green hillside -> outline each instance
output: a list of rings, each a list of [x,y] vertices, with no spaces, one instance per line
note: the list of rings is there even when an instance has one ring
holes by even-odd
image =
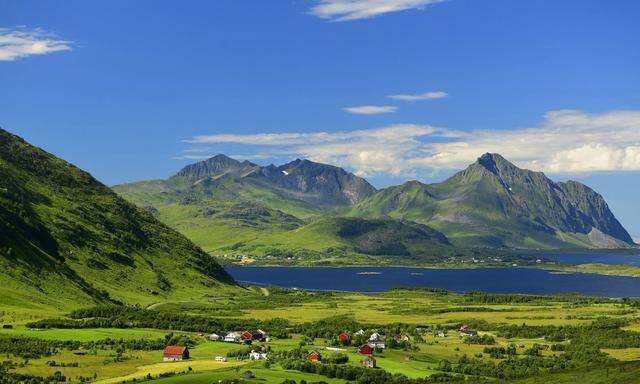
[[[410,260],[418,260],[424,263],[441,261],[452,249],[446,237],[440,233],[424,225],[410,222],[387,219],[372,219],[332,217],[320,219],[292,230],[279,232],[239,241],[230,246],[220,248],[219,253],[243,255],[268,263],[276,263],[286,261],[291,263],[320,264],[331,262],[342,264],[375,263],[375,260],[389,262],[406,263]]]
[[[0,293],[4,304],[36,307],[54,305],[60,308],[75,307],[79,304],[110,301],[137,302],[152,302],[158,299],[187,294],[204,294],[231,287],[232,279],[212,257],[174,230],[159,222],[150,214],[124,200],[85,172],[56,157],[30,145],[20,138],[0,129]]]

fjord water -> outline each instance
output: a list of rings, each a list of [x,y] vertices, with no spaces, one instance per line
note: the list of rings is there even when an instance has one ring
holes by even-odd
[[[640,297],[640,278],[578,273],[565,273],[529,268],[438,269],[399,267],[344,267],[336,268],[314,267],[226,267],[227,271],[241,284],[264,285],[312,290],[376,293],[399,287],[421,287],[440,288],[455,292],[481,291],[491,293],[549,294],[576,293],[586,295],[610,297]]]

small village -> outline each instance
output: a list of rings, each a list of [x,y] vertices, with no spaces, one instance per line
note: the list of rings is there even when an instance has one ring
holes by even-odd
[[[341,333],[324,348],[327,354],[339,354],[347,352],[349,348],[361,356],[360,365],[367,368],[377,368],[376,354],[381,353],[387,348],[386,336],[375,330],[368,330],[361,329],[352,333],[347,331]],[[225,356],[219,355],[214,358],[216,362],[224,363],[233,357],[237,360],[266,361],[270,360],[270,349],[269,344],[272,340],[265,331],[258,329],[247,331],[232,331],[223,335],[215,333],[207,334],[200,332],[198,336],[210,342],[231,343],[245,346],[247,353],[229,353]],[[180,346],[172,345],[166,347],[163,352],[163,362],[170,362],[182,361],[190,358],[190,352],[188,346]],[[389,336],[394,347],[407,349],[413,339],[408,334],[396,334]],[[434,331],[431,326],[419,326],[415,328],[418,334],[431,335],[435,338],[449,338],[447,330]],[[461,325],[457,333],[460,339],[466,338],[470,339],[478,337],[478,332],[467,325]],[[309,362],[323,363],[323,353],[320,348],[314,348],[307,353],[306,358]],[[247,370],[243,378],[252,378],[253,374]],[[364,339],[364,343],[356,342]]]

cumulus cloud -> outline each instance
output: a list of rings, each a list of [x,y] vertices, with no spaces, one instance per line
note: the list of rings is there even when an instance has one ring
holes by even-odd
[[[369,106],[365,106],[347,107],[342,109],[348,113],[355,114],[368,115],[389,113],[393,113],[397,111],[397,107],[393,106],[373,106],[367,105]]]
[[[569,174],[616,171],[640,171],[640,111],[614,111],[598,114],[592,114],[575,110],[560,110],[547,113],[538,126],[505,130],[460,130],[416,124],[400,124],[373,129],[349,131],[301,133],[273,133],[249,135],[219,134],[193,137],[185,142],[200,145],[231,144],[247,145],[253,148],[252,152],[261,156],[297,156],[346,167],[361,175],[386,174],[412,177],[418,173],[462,169],[486,152],[499,153],[520,166],[534,170],[558,174]]]
[[[311,8],[311,13],[321,18],[333,21],[347,21],[371,18],[379,16],[388,13],[403,11],[413,9],[421,9],[426,6],[444,1],[445,0],[319,0],[318,4]]]
[[[12,30],[5,28],[0,28],[0,61],[13,61],[20,58],[35,55],[42,55],[61,51],[72,50],[72,42],[58,39],[54,36],[40,29],[29,30],[22,28]]]
[[[411,102],[415,101],[433,99],[439,99],[448,97],[448,94],[445,92],[438,91],[436,92],[428,92],[417,94],[403,94],[391,95],[387,96],[388,98],[401,101],[407,101]]]

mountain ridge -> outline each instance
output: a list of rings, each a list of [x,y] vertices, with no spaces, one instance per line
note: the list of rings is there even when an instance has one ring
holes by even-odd
[[[611,212],[601,195],[584,185],[575,181],[555,183],[543,173],[518,168],[498,154],[487,153],[479,157],[476,162],[442,182],[433,184],[425,184],[414,181],[380,191],[370,199],[359,204],[354,209],[353,215],[361,214],[365,216],[388,215],[399,218],[412,219],[432,225],[446,233],[442,228],[448,223],[461,227],[472,227],[474,223],[480,225],[483,220],[498,227],[502,218],[520,226],[527,226],[533,231],[547,234],[554,238],[556,231],[582,235],[586,241],[592,228],[611,238],[604,241],[607,245],[632,246],[634,241]],[[407,194],[409,189],[421,191],[411,200]],[[418,209],[417,213],[411,209]],[[421,197],[420,201],[414,200]]]

